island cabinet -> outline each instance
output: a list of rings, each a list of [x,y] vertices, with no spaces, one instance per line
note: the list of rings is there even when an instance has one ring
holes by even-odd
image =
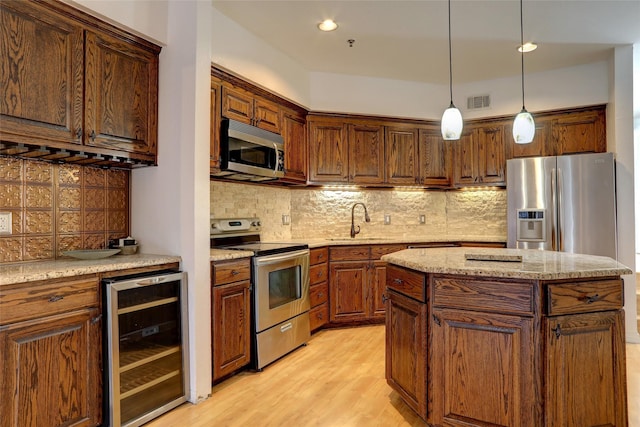
[[[155,164],[157,148],[158,70],[159,47],[105,23],[61,2],[55,1],[41,2],[11,1],[0,5],[0,20],[2,24],[1,50],[6,53],[1,57],[0,80],[7,83],[3,85],[3,99],[12,101],[0,103],[0,113],[3,124],[0,133],[4,149],[3,154],[12,154],[65,162],[79,162],[83,164],[118,165],[125,167],[134,163]]]
[[[328,323],[329,319],[329,292],[328,281],[329,277],[328,272],[328,247],[316,248],[310,250],[310,267],[309,271],[310,283],[310,328],[312,332],[317,330]]]
[[[619,276],[599,277],[593,270],[577,277],[545,279],[522,277],[491,277],[490,272],[479,277],[462,257],[456,274],[441,273],[448,267],[433,265],[436,271],[427,273],[393,265],[387,266],[386,373],[387,382],[414,411],[430,424],[436,426],[627,426],[625,365],[622,303],[623,283]],[[463,255],[466,249],[447,249]],[[467,268],[470,274],[459,274]]]
[[[407,245],[364,245],[360,246],[339,246],[330,248],[329,266],[330,270],[330,295],[329,299],[330,315],[330,321],[332,325],[345,324],[378,323],[385,321],[385,306],[384,297],[386,274],[386,263],[379,261],[382,255],[404,249]]]
[[[3,396],[0,400],[0,427],[39,426],[64,426],[73,425],[96,426],[102,422],[102,365],[101,316],[99,308],[99,279],[94,275],[8,285],[0,287],[0,352],[2,356],[2,365],[0,369],[0,388]]]
[[[212,344],[213,366],[213,382],[232,373],[247,365],[250,361],[250,258],[222,261],[212,263]]]

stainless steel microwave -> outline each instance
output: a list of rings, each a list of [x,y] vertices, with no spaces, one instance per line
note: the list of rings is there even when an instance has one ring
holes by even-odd
[[[282,136],[232,119],[223,118],[221,122],[220,153],[220,171],[217,175],[225,178],[249,181],[265,181],[278,179],[284,176],[284,144]]]

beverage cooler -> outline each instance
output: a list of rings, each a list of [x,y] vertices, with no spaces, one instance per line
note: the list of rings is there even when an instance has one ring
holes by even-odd
[[[105,425],[116,427],[123,426],[139,426],[186,401],[188,390],[188,364],[186,292],[186,272],[168,272],[160,274],[156,272],[152,275],[110,279],[103,281],[105,312]]]

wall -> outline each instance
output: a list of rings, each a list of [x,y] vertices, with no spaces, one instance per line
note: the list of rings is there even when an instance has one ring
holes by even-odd
[[[96,249],[107,248],[109,239],[125,237],[129,234],[129,172],[73,165],[58,165],[46,162],[5,157],[0,157],[0,212],[12,212],[12,235],[0,235],[0,263],[53,259],[62,256],[62,251],[80,249]]]
[[[374,189],[292,189],[214,181],[210,183],[211,192],[211,215],[217,218],[242,217],[259,217],[263,225],[262,239],[266,241],[294,238],[349,238],[351,219],[351,208],[355,202],[364,202],[372,219],[370,223],[365,223],[363,209],[359,206],[355,208],[355,223],[361,226],[360,237],[387,237],[429,239],[489,238],[506,241],[506,191],[499,189],[481,189],[454,191],[396,190]],[[290,215],[291,225],[282,225],[282,215]],[[391,215],[391,224],[384,225],[384,214]],[[419,214],[426,215],[426,224],[419,224]]]

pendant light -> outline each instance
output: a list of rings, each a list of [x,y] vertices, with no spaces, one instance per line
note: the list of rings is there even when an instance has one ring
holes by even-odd
[[[522,110],[515,118],[513,125],[513,137],[516,144],[526,144],[532,142],[535,132],[535,124],[532,115],[525,109],[524,102],[524,49],[521,49],[521,74],[522,96]],[[522,6],[523,0],[520,0],[520,8],[521,48],[524,44],[523,39],[523,15]]]
[[[452,98],[452,60],[451,37],[451,0],[448,0],[449,38],[449,60],[450,106],[444,111],[441,122],[441,132],[444,140],[456,140],[460,139],[463,127],[463,120],[460,111],[454,106]]]

